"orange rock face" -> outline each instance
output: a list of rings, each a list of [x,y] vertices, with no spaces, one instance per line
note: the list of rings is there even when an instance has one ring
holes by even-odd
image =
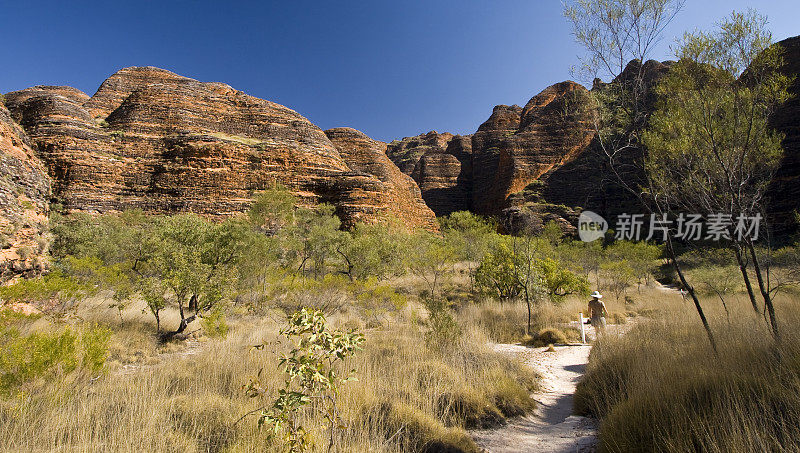
[[[471,162],[472,158],[471,139],[467,136],[457,136],[447,133],[442,134],[432,131],[426,134],[395,141],[388,145],[387,153],[398,166],[415,180],[422,192],[424,200],[437,215],[447,215],[456,211],[471,209]]]
[[[423,200],[419,187],[412,178],[402,172],[386,155],[386,143],[374,140],[359,131],[349,128],[337,128],[324,131],[339,151],[344,161],[353,171],[378,180],[372,192],[363,192],[351,202],[340,201],[340,209],[353,211],[352,216],[356,218],[367,213],[381,217],[386,212],[399,219],[412,228],[423,228],[429,230],[438,230],[438,224],[433,213]]]
[[[47,268],[46,251],[49,241],[46,233],[50,184],[43,164],[36,156],[27,137],[20,127],[12,121],[8,110],[0,103],[0,283],[16,275],[34,275]]]
[[[251,96],[220,83],[203,83],[158,68],[135,67],[120,70],[105,81],[91,98],[69,87],[36,87],[7,94],[6,102],[16,121],[23,126],[35,143],[53,181],[54,195],[67,209],[94,212],[103,212],[135,208],[156,212],[190,211],[210,216],[228,216],[248,209],[254,192],[278,182],[290,187],[304,204],[333,203],[346,226],[361,221],[377,221],[391,214],[401,218],[410,226],[423,226],[435,229],[433,214],[426,210],[417,190],[398,178],[383,180],[368,171],[352,168],[324,132],[296,112],[283,106]]]
[[[591,123],[593,113],[587,106],[588,92],[584,87],[573,82],[563,82],[550,87],[531,99],[523,109],[518,106],[497,106],[488,120],[470,138],[434,132],[393,142],[389,146],[388,155],[402,170],[413,177],[420,186],[425,200],[438,215],[445,215],[457,210],[468,210],[487,215],[497,214],[512,203],[511,196],[520,192],[547,172],[572,160],[588,149],[594,135]]]

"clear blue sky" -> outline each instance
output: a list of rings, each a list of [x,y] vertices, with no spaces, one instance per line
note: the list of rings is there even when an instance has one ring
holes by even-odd
[[[71,85],[92,95],[103,80],[121,67],[151,65],[204,81],[220,81],[258,97],[266,98],[293,108],[324,129],[339,126],[355,127],[378,139],[389,140],[435,130],[471,134],[497,104],[522,104],[548,85],[571,78],[570,70],[580,50],[574,43],[559,0],[480,0],[250,1],[115,1],[89,2],[77,1],[2,1],[0,35],[0,93],[40,84]],[[800,34],[800,2],[796,0],[690,0],[669,31],[657,57],[669,58],[668,44],[686,29],[707,28],[734,9],[752,7],[769,16],[776,40]]]

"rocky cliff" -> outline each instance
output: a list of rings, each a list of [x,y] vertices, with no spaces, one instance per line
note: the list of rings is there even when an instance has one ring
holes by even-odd
[[[388,209],[391,214],[413,228],[422,228],[435,231],[438,227],[438,223],[423,199],[419,188],[412,178],[403,173],[386,155],[386,143],[371,139],[363,133],[351,128],[335,128],[324,132],[340,153],[344,161],[354,172],[358,172],[371,180],[378,179],[372,185],[374,191],[361,193],[361,201],[350,204],[358,209],[352,215],[357,218],[361,215],[368,215]]]
[[[305,206],[323,202],[333,203],[345,226],[396,216],[410,228],[437,229],[436,216],[466,209],[483,215],[499,215],[510,224],[557,221],[567,229],[581,207],[609,215],[632,208],[631,199],[616,183],[605,156],[595,143],[592,123],[594,116],[585,87],[570,81],[554,84],[530,99],[523,107],[498,105],[473,134],[462,136],[434,131],[385,144],[347,127],[322,131],[301,115],[281,105],[247,95],[224,84],[199,82],[155,67],[124,68],[107,79],[92,97],[71,87],[39,86],[7,94],[0,115],[0,177],[0,225],[3,235],[0,274],[37,272],[47,264],[40,252],[46,245],[47,201],[52,198],[69,210],[100,212],[137,208],[153,212],[195,212],[216,218],[246,210],[255,192],[278,182],[290,187]],[[772,125],[785,134],[786,155],[769,192],[769,210],[778,224],[792,228],[800,201],[800,40],[800,36],[779,43],[786,49],[784,71],[795,78],[792,91],[796,96],[772,115]],[[641,71],[650,85],[669,68],[669,63],[632,61],[617,81]]]
[[[34,275],[47,268],[46,250],[48,246],[47,226],[48,204],[50,192],[50,185],[44,165],[36,156],[31,146],[31,142],[20,127],[12,121],[8,110],[0,103],[0,284],[16,275]]]
[[[594,114],[588,103],[588,91],[582,86],[573,82],[562,82],[546,89],[529,100],[525,107],[500,105],[495,107],[490,117],[470,136],[455,136],[451,134],[434,132],[393,142],[389,146],[387,153],[400,169],[414,178],[419,185],[425,200],[437,215],[445,215],[457,210],[469,210],[486,215],[495,215],[524,201],[519,195],[537,184],[543,175],[574,160],[589,148],[594,136],[591,122]]]
[[[107,79],[92,97],[68,87],[36,87],[6,94],[6,103],[15,120],[24,127],[44,161],[52,181],[54,196],[69,210],[103,212],[135,208],[156,212],[190,211],[214,217],[228,216],[247,209],[254,193],[278,181],[292,189],[304,204],[333,203],[346,226],[359,221],[373,222],[391,215],[401,218],[410,227],[437,228],[433,213],[425,207],[418,189],[402,178],[382,178],[369,170],[386,165],[388,161],[383,153],[351,152],[356,157],[346,160],[324,132],[299,114],[283,106],[248,95],[225,84],[201,82],[150,66],[122,69]]]
[[[789,91],[793,96],[782,106],[775,111],[771,118],[771,125],[786,136],[782,142],[785,154],[771,186],[767,194],[769,205],[768,212],[772,213],[772,219],[779,233],[788,232],[795,232],[799,229],[796,214],[800,213],[800,36],[779,42],[784,50],[784,59],[783,72],[794,79]]]

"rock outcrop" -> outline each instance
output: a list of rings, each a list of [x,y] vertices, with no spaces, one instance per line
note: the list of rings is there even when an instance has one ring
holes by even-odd
[[[800,211],[800,35],[777,43],[784,48],[784,61],[783,72],[794,79],[789,91],[794,96],[774,112],[771,118],[771,125],[777,130],[785,135],[782,143],[785,153],[779,168],[767,193],[768,205],[767,211],[771,214],[771,220],[778,233],[796,232],[798,228],[798,222],[795,215]]]
[[[438,225],[434,214],[424,201],[419,188],[412,178],[402,172],[386,155],[386,143],[374,140],[363,133],[351,128],[337,128],[324,131],[340,153],[345,163],[355,172],[359,172],[372,179],[377,178],[373,192],[363,192],[350,203],[340,199],[340,208],[345,209],[351,208],[354,212],[348,216],[357,218],[364,213],[372,214],[385,210],[412,228],[423,228],[429,230],[436,230]]]
[[[411,176],[419,186],[425,201],[437,216],[447,215],[453,212],[471,209],[472,148],[470,136],[460,136],[447,133],[442,134],[432,131],[426,134],[394,141],[388,145],[387,153],[403,172]]]
[[[50,184],[44,165],[36,156],[28,138],[20,127],[13,122],[7,109],[0,103],[0,284],[17,275],[31,276],[39,273],[47,268],[47,250],[49,242],[47,232],[48,203],[50,194]]]
[[[289,187],[304,205],[331,202],[346,226],[395,216],[411,228],[438,229],[435,217],[462,210],[499,217],[511,230],[522,224],[537,228],[550,219],[567,228],[582,207],[609,216],[636,209],[633,198],[618,184],[606,157],[597,145],[592,123],[596,114],[588,100],[588,90],[571,81],[554,84],[530,99],[524,107],[499,105],[471,136],[432,132],[384,144],[348,127],[323,131],[292,109],[245,94],[222,83],[204,83],[153,67],[125,68],[110,76],[91,97],[71,87],[38,86],[7,94],[0,119],[3,159],[2,201],[3,257],[5,269],[16,266],[19,272],[35,272],[47,260],[36,258],[43,242],[48,200],[51,196],[69,210],[104,212],[134,208],[163,213],[189,211],[222,218],[247,210],[255,192],[278,182]],[[785,231],[797,228],[794,214],[800,207],[800,42],[799,36],[779,43],[786,49],[784,72],[795,78],[791,90],[796,96],[773,114],[772,125],[784,134],[785,156],[768,194],[770,216]],[[669,68],[671,62],[631,62],[615,84],[640,76],[651,87]],[[635,186],[638,174],[625,175]]]
[[[494,108],[491,116],[470,136],[456,136],[434,132],[393,142],[389,146],[388,154],[401,170],[413,177],[419,185],[425,200],[437,215],[445,215],[457,210],[467,210],[486,215],[496,215],[508,208],[525,201],[517,196],[548,172],[572,161],[588,149],[594,136],[591,121],[594,113],[589,107],[587,89],[573,82],[563,82],[547,88],[528,102],[525,107],[500,105]]]
[[[334,204],[345,225],[350,226],[359,221],[374,222],[391,214],[401,218],[410,227],[423,226],[436,230],[434,218],[412,187],[397,178],[384,181],[372,173],[351,168],[324,132],[295,111],[280,105],[248,95],[221,83],[204,83],[153,67],[134,67],[120,70],[105,81],[91,98],[69,87],[37,87],[6,94],[7,104],[16,121],[23,126],[35,144],[52,178],[54,195],[68,210],[104,212],[134,208],[163,213],[189,211],[213,217],[229,216],[247,209],[255,192],[278,182],[287,186],[307,205],[325,202]]]

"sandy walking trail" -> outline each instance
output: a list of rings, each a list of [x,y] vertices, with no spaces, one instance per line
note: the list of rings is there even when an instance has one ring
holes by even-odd
[[[471,433],[480,447],[489,453],[556,452],[560,453],[591,452],[595,451],[597,439],[595,421],[588,418],[572,415],[573,407],[573,396],[577,383],[584,372],[591,346],[587,345],[565,346],[555,346],[555,352],[546,352],[546,348],[531,348],[519,345],[497,344],[492,346],[496,351],[516,357],[532,368],[541,375],[540,388],[533,396],[537,403],[537,408],[531,415],[510,420],[508,424],[498,429],[476,430]]]

